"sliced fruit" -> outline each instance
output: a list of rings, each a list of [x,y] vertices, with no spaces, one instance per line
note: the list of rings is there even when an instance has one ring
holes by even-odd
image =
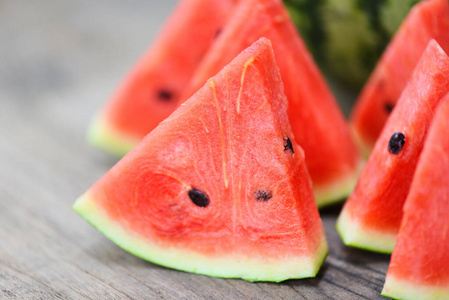
[[[138,256],[158,264],[177,269],[212,276],[241,278],[251,281],[274,281],[315,276],[328,252],[323,227],[313,195],[302,149],[297,145],[290,128],[286,111],[287,101],[283,91],[282,83],[269,40],[262,38],[244,51],[154,130],[82,196],[74,203],[74,209],[88,221],[121,247]]]
[[[182,98],[186,98],[195,92],[207,79],[215,74],[234,57],[241,51],[262,36],[269,38],[272,42],[277,63],[280,69],[286,95],[288,99],[288,113],[293,132],[298,143],[305,151],[306,161],[313,183],[313,189],[319,206],[330,204],[343,199],[351,193],[357,179],[361,164],[361,158],[356,147],[351,138],[345,119],[325,81],[293,24],[281,0],[245,0],[236,5],[234,13],[218,38],[198,67]]]
[[[347,199],[337,223],[337,228],[345,244],[356,247],[364,248],[376,251],[389,253],[393,250],[402,215],[402,207],[407,196],[412,178],[428,129],[436,108],[445,94],[449,92],[449,58],[435,40],[431,40],[411,77],[374,148],[361,175],[353,194]]]
[[[440,105],[433,120],[420,157],[407,199],[404,205],[403,217],[396,244],[391,259],[382,295],[395,298],[406,299],[449,299],[449,261],[447,257],[449,250],[449,141],[449,93]]]
[[[445,51],[449,51],[449,2],[445,0],[430,0],[420,2],[411,10],[385,51],[357,100],[351,116],[351,124],[354,135],[366,156],[370,153],[386,121],[407,83],[418,61],[430,40],[435,39]]]
[[[220,32],[232,10],[236,0],[181,0],[168,19],[152,45],[134,67],[117,90],[108,101],[89,127],[88,138],[91,144],[114,154],[122,156],[130,150],[147,134],[176,109],[177,101],[199,62]]]

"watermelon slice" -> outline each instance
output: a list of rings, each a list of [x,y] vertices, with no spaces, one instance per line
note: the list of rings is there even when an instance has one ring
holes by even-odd
[[[93,145],[120,156],[125,154],[131,149],[147,134],[174,111],[177,106],[177,101],[199,62],[218,34],[232,11],[232,7],[237,0],[182,0],[174,10],[151,47],[147,51],[131,71],[122,84],[109,100],[98,116],[92,123],[89,129],[88,138]]]
[[[345,244],[370,250],[389,253],[393,250],[402,215],[402,208],[407,195],[418,158],[421,152],[427,131],[435,110],[442,98],[449,90],[449,58],[435,40],[431,40],[409,81],[374,148],[361,175],[353,194],[347,200],[337,222],[337,227]]]
[[[261,39],[242,53],[164,121],[82,196],[74,203],[74,209],[88,221],[121,247],[138,256],[158,264],[185,271],[221,277],[234,277],[252,281],[280,281],[288,279],[315,276],[327,253],[327,247],[323,227],[314,198],[302,151],[295,141],[290,128],[286,111],[287,103],[269,39]]]
[[[388,271],[382,295],[404,299],[449,299],[449,261],[447,257],[449,250],[449,141],[449,93],[440,105],[434,118],[414,175],[409,194],[404,205],[404,214],[397,240],[397,244],[394,249]]]
[[[427,0],[415,5],[406,18],[384,53],[361,93],[352,112],[350,121],[355,137],[364,153],[368,156],[386,121],[402,92],[412,72],[431,38],[436,40],[445,51],[449,51],[449,2],[445,0]]]
[[[312,179],[315,196],[319,206],[327,205],[348,196],[353,189],[361,167],[361,158],[355,145],[352,140],[348,127],[335,99],[331,93],[325,81],[306,48],[281,0],[242,0],[236,5],[234,13],[212,47],[198,67],[182,99],[186,98],[195,92],[207,79],[215,74],[241,51],[262,36],[266,37],[272,41],[276,60],[279,66],[285,89],[285,93],[289,101],[288,113],[293,132],[298,143],[305,151],[306,163]]]

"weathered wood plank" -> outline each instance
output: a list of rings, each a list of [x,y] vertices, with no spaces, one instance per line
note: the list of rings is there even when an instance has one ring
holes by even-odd
[[[144,261],[125,252],[104,237],[71,210],[74,200],[112,166],[117,160],[88,146],[85,141],[85,130],[90,119],[130,66],[147,47],[175,1],[152,1],[136,0],[60,1],[54,0],[28,1],[2,0],[0,6],[0,126],[0,298],[15,299],[269,299],[378,299],[390,257],[347,248],[342,245],[334,227],[340,207],[333,207],[322,212],[330,249],[330,254],[317,278],[276,283],[251,283],[235,279],[220,279],[170,270]]]

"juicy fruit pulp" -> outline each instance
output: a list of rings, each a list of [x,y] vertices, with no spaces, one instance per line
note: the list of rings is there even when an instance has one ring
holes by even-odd
[[[305,151],[306,163],[312,179],[317,204],[321,206],[341,200],[350,194],[355,184],[361,163],[361,158],[351,138],[347,125],[335,99],[331,93],[325,81],[293,24],[281,0],[243,0],[235,7],[235,11],[218,38],[198,67],[181,100],[185,99],[194,93],[207,79],[215,74],[234,57],[241,51],[262,36],[266,37],[272,41],[276,60],[279,66],[288,102],[288,113],[293,132],[298,143]],[[328,126],[331,121],[333,126]]]
[[[121,247],[147,260],[173,268],[213,276],[242,278],[248,280],[280,281],[288,279],[315,276],[327,253],[324,231],[313,196],[302,149],[295,143],[286,112],[287,102],[270,43],[267,39],[260,39],[231,62],[154,130],[78,200],[73,207],[76,211]]]
[[[122,156],[130,150],[147,134],[176,109],[178,100],[199,62],[214,40],[230,14],[234,5],[235,0],[182,0],[178,5],[164,26],[153,44],[134,67],[94,121],[89,130],[88,137],[92,144],[109,152]]]
[[[432,40],[425,51],[410,79],[375,146],[360,177],[354,192],[348,199],[337,222],[337,227],[345,244],[375,251],[391,253],[393,249],[402,216],[402,208],[408,192],[417,161],[422,149],[429,125],[436,109],[442,98],[449,90],[449,58],[436,41]],[[404,136],[404,146],[395,154],[390,152],[389,145],[391,138],[396,132],[401,132]]]
[[[426,139],[416,170],[407,199],[404,205],[404,214],[397,240],[391,259],[382,295],[398,298],[421,299],[449,299],[449,261],[447,257],[449,250],[449,141],[449,93],[439,106]]]
[[[449,51],[449,2],[445,0],[428,0],[417,4],[410,12],[384,53],[357,100],[351,116],[351,123],[355,137],[366,155],[371,151],[392,109],[398,100],[418,61],[430,40],[435,39],[445,51]]]

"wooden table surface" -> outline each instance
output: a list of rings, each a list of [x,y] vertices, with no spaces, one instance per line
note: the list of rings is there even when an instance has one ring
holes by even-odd
[[[115,0],[81,0],[73,1],[43,0],[37,1],[15,0],[0,0],[0,299],[243,299],[381,299],[380,293],[390,257],[344,247],[334,228],[340,206],[321,211],[331,252],[315,279],[292,280],[281,283],[251,283],[236,279],[219,279],[167,269],[144,261],[122,250],[89,225],[70,208],[73,202],[116,162],[115,158],[89,146],[85,140],[85,131],[90,120],[130,67],[151,42],[175,1]],[[348,97],[340,96],[341,104],[348,110]]]

